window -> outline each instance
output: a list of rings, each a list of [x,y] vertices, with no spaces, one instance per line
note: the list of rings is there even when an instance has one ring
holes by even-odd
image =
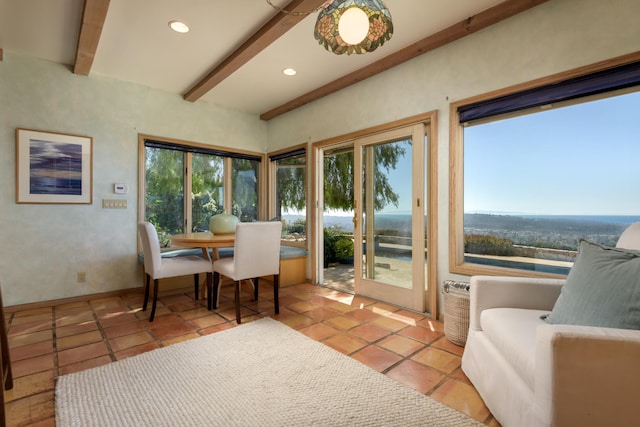
[[[270,155],[273,187],[272,216],[278,218],[283,222],[282,238],[284,244],[305,246],[307,237],[307,187],[306,180],[307,170],[306,147],[299,147],[280,153]]]
[[[259,208],[259,170],[260,162],[253,159],[236,159],[232,159],[232,214],[236,215],[242,222],[258,221]]]
[[[452,240],[451,271],[463,274],[566,275],[573,263],[579,239],[583,238],[607,245],[614,245],[622,231],[630,224],[640,220],[640,169],[637,165],[640,158],[640,141],[638,124],[640,105],[640,62],[604,70],[472,104],[461,102],[452,106],[452,120],[457,120],[458,132],[452,136]],[[557,95],[572,83],[572,96]],[[582,82],[583,87],[576,90],[575,80]],[[589,90],[597,84],[597,90]]]
[[[142,209],[145,220],[154,223],[158,231],[161,243],[168,244],[170,234],[208,230],[210,216],[224,212],[230,212],[239,217],[241,221],[256,221],[259,215],[260,189],[260,166],[262,157],[257,154],[243,153],[183,142],[168,142],[141,136],[140,137],[141,152],[144,159],[144,197]]]

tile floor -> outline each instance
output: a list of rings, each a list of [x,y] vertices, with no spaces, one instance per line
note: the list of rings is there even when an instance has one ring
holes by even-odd
[[[148,312],[141,312],[142,292],[132,292],[116,297],[103,298],[41,308],[6,313],[15,387],[5,393],[8,426],[55,426],[54,393],[56,377],[105,364],[171,344],[234,327],[233,286],[224,285],[219,308],[211,313],[206,308],[206,300],[194,300],[193,291],[174,291],[159,298],[155,322],[148,323]],[[268,282],[261,285],[259,302],[251,301],[250,294],[243,291],[243,324],[262,317],[270,316],[307,335],[489,426],[499,426],[460,369],[462,348],[450,343],[443,334],[443,324],[413,312],[327,288],[306,284],[281,288],[281,308],[279,316],[273,313],[272,288]]]

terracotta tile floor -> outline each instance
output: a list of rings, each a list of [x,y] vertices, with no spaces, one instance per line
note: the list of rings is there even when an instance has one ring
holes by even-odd
[[[55,426],[54,401],[55,377],[98,366],[178,342],[213,333],[236,326],[233,299],[233,286],[222,287],[220,307],[212,312],[206,310],[206,300],[195,301],[193,292],[174,291],[159,298],[155,322],[148,323],[148,312],[141,312],[142,292],[133,292],[114,297],[90,300],[42,308],[7,313],[14,382],[14,389],[5,392],[8,426]],[[307,335],[487,425],[499,426],[459,367],[463,348],[450,343],[443,334],[443,324],[413,312],[327,288],[305,284],[281,288],[281,313],[274,316],[271,285],[266,283],[261,287],[259,302],[251,301],[250,293],[243,293],[242,323],[270,316]]]

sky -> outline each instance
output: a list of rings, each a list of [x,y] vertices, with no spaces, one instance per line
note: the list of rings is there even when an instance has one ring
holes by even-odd
[[[464,151],[464,212],[525,215],[623,215],[640,216],[640,91],[624,95],[489,123],[466,127],[464,131],[465,144]],[[381,213],[411,213],[411,153],[408,149],[406,154],[388,174],[390,184],[399,197],[399,206],[388,205]],[[352,215],[345,212],[328,212],[329,215]]]
[[[551,215],[640,215],[640,91],[629,94],[500,121],[465,128],[464,167],[464,211],[468,213],[477,212],[509,214]]]

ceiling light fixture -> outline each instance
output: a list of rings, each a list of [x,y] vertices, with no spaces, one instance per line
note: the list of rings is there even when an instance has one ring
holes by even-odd
[[[361,54],[374,51],[393,36],[393,25],[390,12],[381,0],[329,0],[316,10],[307,13],[301,12],[293,13],[273,5],[271,0],[266,0],[273,8],[284,13],[299,15],[308,14],[319,11],[313,35],[324,48],[335,54]]]
[[[171,29],[176,32],[181,33],[186,33],[190,31],[190,30],[189,26],[185,23],[181,21],[177,20],[173,20],[168,23],[168,24]]]
[[[282,70],[282,73],[286,75],[287,76],[293,76],[297,74],[297,72],[295,69],[291,68],[286,68]]]

